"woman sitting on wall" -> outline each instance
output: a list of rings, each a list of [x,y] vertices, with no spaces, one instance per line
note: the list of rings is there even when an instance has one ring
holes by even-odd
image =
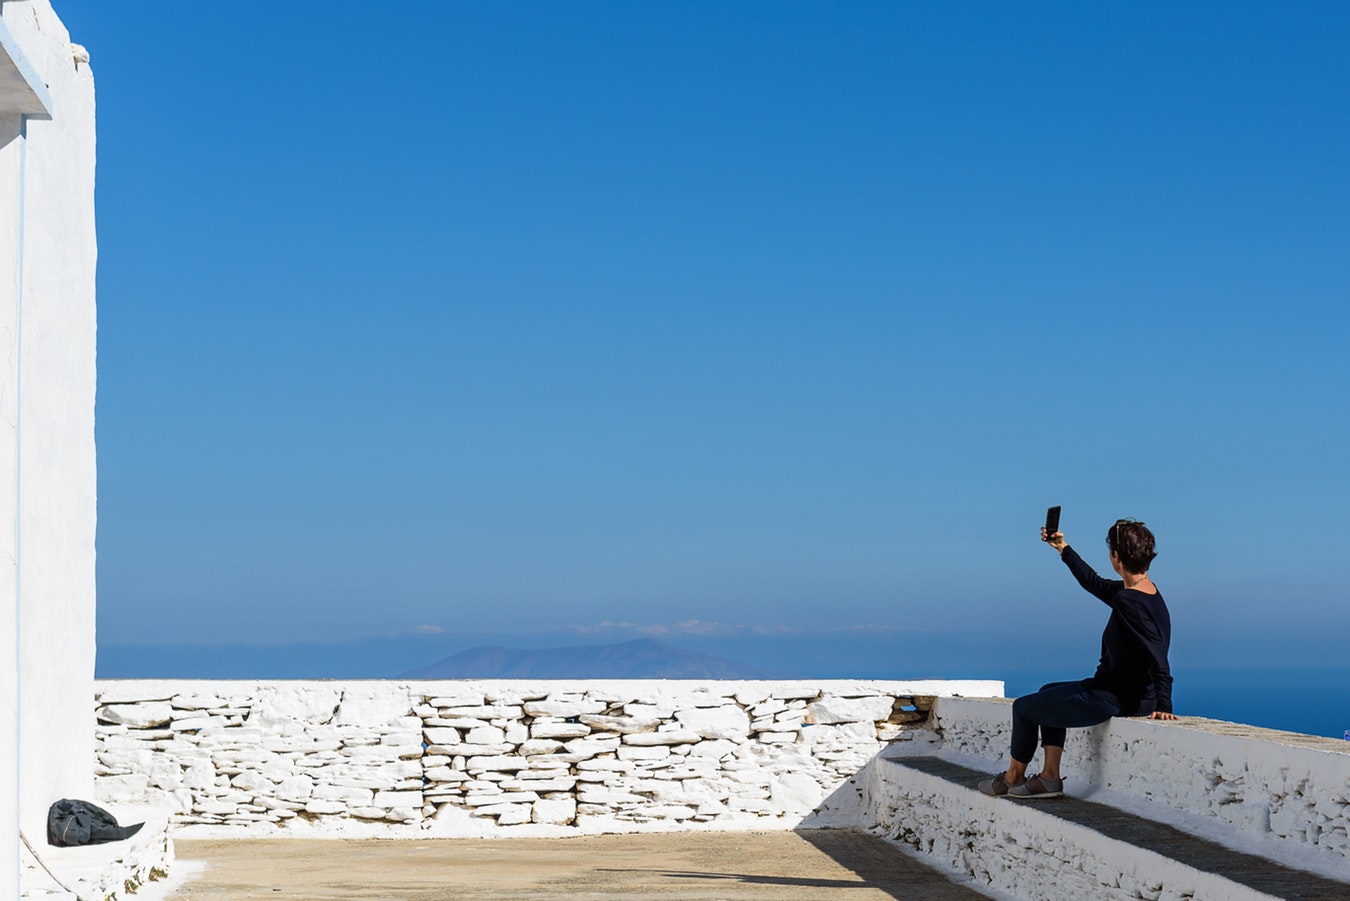
[[[1102,579],[1066,542],[1063,533],[1041,531],[1041,538],[1057,551],[1081,586],[1113,609],[1103,633],[1100,663],[1093,677],[1080,681],[1052,683],[1014,701],[1010,763],[1006,771],[980,783],[979,790],[990,795],[1027,799],[1062,796],[1063,788],[1060,765],[1067,728],[1089,727],[1115,716],[1145,716],[1160,720],[1176,720],[1172,712],[1172,681],[1168,661],[1171,630],[1169,610],[1147,571],[1155,555],[1155,538],[1143,523],[1121,519],[1107,533],[1111,565],[1121,580]],[[1042,773],[1026,778],[1026,769],[1034,755],[1038,731],[1044,751]]]

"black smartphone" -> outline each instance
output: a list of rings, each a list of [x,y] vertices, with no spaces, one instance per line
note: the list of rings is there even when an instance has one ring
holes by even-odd
[[[1061,507],[1057,506],[1048,507],[1045,524],[1045,529],[1048,537],[1052,535],[1059,530]]]

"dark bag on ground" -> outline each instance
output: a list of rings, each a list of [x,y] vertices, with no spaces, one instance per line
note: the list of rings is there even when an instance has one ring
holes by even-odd
[[[124,840],[137,833],[144,824],[140,823],[125,827],[120,826],[112,814],[93,803],[81,800],[63,799],[53,804],[49,810],[47,824],[49,844],[56,846],[73,846],[95,844]]]

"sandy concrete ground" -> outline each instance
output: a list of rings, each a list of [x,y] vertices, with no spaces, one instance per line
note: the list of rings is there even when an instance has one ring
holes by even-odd
[[[204,860],[204,871],[168,896],[179,901],[242,901],[246,899],[362,899],[368,901],[591,899],[655,898],[700,901],[815,901],[825,898],[847,901],[970,901],[986,897],[954,883],[880,839],[861,833],[816,830],[799,833],[697,833],[541,839],[477,840],[237,840],[176,842],[178,861]]]

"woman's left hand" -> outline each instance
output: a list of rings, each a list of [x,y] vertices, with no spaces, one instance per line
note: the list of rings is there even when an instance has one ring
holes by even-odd
[[[1179,718],[1171,712],[1155,711],[1150,715],[1150,719],[1157,720],[1176,720]]]

